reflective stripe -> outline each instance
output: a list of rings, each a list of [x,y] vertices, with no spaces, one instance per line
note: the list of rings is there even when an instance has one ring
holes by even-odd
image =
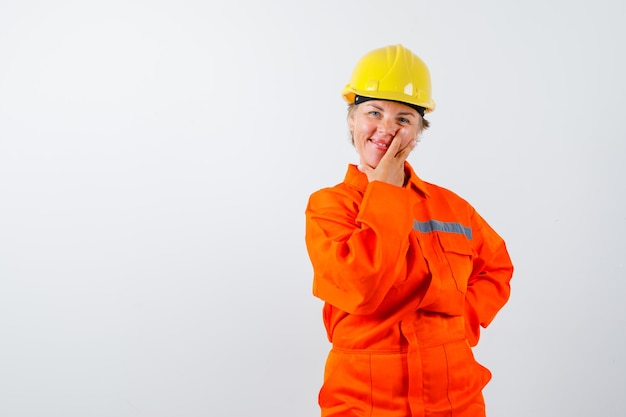
[[[429,233],[435,231],[460,234],[464,234],[470,241],[472,238],[472,228],[463,226],[459,223],[449,222],[443,222],[436,220],[431,220],[423,222],[418,222],[416,219],[414,222],[413,229],[423,233]]]

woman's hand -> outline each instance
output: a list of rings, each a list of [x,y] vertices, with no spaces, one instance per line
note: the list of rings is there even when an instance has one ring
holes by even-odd
[[[369,182],[380,181],[402,187],[405,181],[404,163],[408,156],[417,144],[416,140],[410,141],[404,148],[400,149],[402,142],[400,134],[403,130],[399,130],[396,134],[389,145],[388,149],[375,168],[364,164],[359,164],[358,169],[367,175]]]

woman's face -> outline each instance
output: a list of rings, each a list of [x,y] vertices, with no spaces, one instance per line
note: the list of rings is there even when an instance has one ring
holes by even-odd
[[[353,107],[348,117],[348,123],[355,147],[360,157],[360,163],[375,168],[386,151],[388,146],[394,137],[401,141],[401,149],[407,146],[412,140],[416,140],[421,130],[421,117],[415,109],[401,103],[383,100],[369,100]]]

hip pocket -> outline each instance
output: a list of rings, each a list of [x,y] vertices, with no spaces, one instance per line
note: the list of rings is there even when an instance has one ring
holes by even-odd
[[[431,410],[433,415],[440,415],[433,411],[452,412],[453,415],[481,415],[484,411],[473,414],[467,410],[484,410],[484,404],[482,390],[491,378],[491,372],[476,361],[467,339],[453,342],[422,350],[422,358],[424,369],[424,395],[427,409]]]
[[[410,414],[408,402],[408,382],[407,357],[405,353],[380,352],[371,352],[363,353],[333,349],[329,354],[326,365],[324,383],[319,394],[319,404],[322,410],[322,416],[335,416],[352,415],[398,417],[403,417]]]
[[[370,410],[371,398],[371,369],[369,355],[347,353],[334,349],[328,355],[325,367],[323,384],[319,392],[318,400],[323,416],[339,415],[350,410],[359,410],[363,415]],[[360,415],[357,411],[356,415]]]

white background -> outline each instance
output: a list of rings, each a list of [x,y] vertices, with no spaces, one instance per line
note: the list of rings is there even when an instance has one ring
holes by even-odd
[[[0,1],[0,414],[4,417],[59,416],[317,416],[317,397],[328,343],[321,322],[321,302],[311,295],[312,273],[304,245],[304,211],[309,193],[342,180],[347,164],[357,160],[348,138],[341,92],[357,60],[370,49],[400,42],[424,59],[431,71],[437,110],[429,116],[432,126],[409,159],[423,179],[452,189],[470,201],[506,240],[516,267],[511,300],[483,336],[476,355],[495,375],[485,391],[489,416],[623,416],[625,412],[626,241],[625,146],[626,3],[619,1],[319,1]]]

